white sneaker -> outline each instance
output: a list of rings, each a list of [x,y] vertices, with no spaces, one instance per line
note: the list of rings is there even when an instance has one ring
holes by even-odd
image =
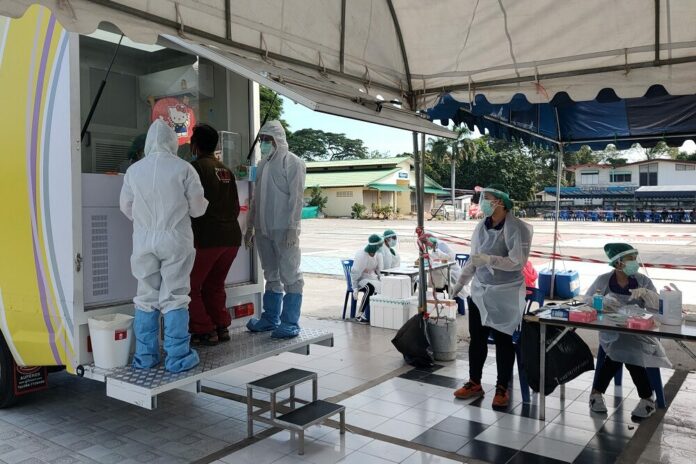
[[[654,414],[656,410],[656,406],[655,402],[651,399],[641,399],[639,403],[636,407],[632,412],[632,415],[641,418],[647,418]]]
[[[592,393],[590,396],[589,403],[591,411],[597,413],[607,413],[607,409],[602,393]]]
[[[366,319],[364,315],[360,315],[356,317],[356,322],[362,324],[369,324],[369,320]]]

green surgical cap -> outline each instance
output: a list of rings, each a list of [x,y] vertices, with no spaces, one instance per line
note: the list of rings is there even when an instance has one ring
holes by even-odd
[[[638,254],[638,250],[626,243],[609,243],[604,246],[604,250],[606,254],[609,259],[609,263],[612,264],[619,260],[623,257],[629,255]]]
[[[389,229],[387,230],[385,230],[383,236],[385,238],[396,237],[397,235],[394,230]]]
[[[368,239],[368,245],[364,249],[365,252],[370,253],[376,253],[383,244],[383,238],[376,234],[372,234]]]
[[[497,198],[502,200],[504,205],[506,209],[511,210],[513,209],[514,205],[513,201],[510,199],[509,195],[506,190],[507,190],[503,185],[499,184],[492,184],[482,190],[483,193],[490,193]]]

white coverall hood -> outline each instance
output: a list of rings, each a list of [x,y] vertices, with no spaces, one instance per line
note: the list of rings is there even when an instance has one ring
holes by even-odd
[[[260,129],[259,135],[264,135],[273,137],[276,145],[276,152],[288,152],[288,145],[286,137],[285,131],[281,123],[277,120],[266,121],[268,122]]]
[[[178,150],[178,139],[173,129],[161,119],[156,119],[151,125],[148,131],[145,144],[144,151],[145,156],[149,156],[150,154],[167,153],[172,155],[176,155]]]

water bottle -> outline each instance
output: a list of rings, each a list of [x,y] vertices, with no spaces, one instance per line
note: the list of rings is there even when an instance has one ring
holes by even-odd
[[[594,296],[593,299],[593,307],[598,313],[603,311],[604,297],[604,295],[598,290]]]

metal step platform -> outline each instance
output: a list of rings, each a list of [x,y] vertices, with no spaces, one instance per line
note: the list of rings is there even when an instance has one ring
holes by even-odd
[[[230,370],[286,352],[309,354],[311,344],[333,347],[333,333],[318,329],[302,329],[298,337],[290,339],[271,339],[270,332],[252,333],[242,327],[230,330],[231,340],[212,347],[196,347],[201,360],[200,364],[192,370],[176,374],[165,371],[163,364],[153,369],[134,369],[130,366],[112,369],[101,369],[91,365],[78,367],[78,375],[106,383],[106,395],[147,409],[156,409],[158,395],[171,390],[193,385],[200,391],[200,382]]]
[[[293,430],[303,430],[311,426],[319,423],[334,415],[338,414],[345,411],[345,406],[321,400],[317,400],[276,418],[276,422],[286,428]]]
[[[340,433],[345,435],[345,406],[318,399],[318,377],[316,373],[297,369],[289,369],[247,384],[247,438],[253,437],[253,421],[259,421],[277,427],[283,428],[299,434],[299,454],[304,455],[304,431],[309,427],[323,422],[336,414],[340,414]],[[295,397],[295,386],[308,381],[312,381],[312,402]],[[253,394],[255,390],[270,394],[270,400],[268,405],[255,410]],[[290,405],[291,410],[283,415],[276,417],[279,406]],[[277,394],[287,389],[291,390],[289,398],[278,401]],[[305,404],[299,408],[295,409],[295,403]],[[268,417],[264,416],[269,413]]]

